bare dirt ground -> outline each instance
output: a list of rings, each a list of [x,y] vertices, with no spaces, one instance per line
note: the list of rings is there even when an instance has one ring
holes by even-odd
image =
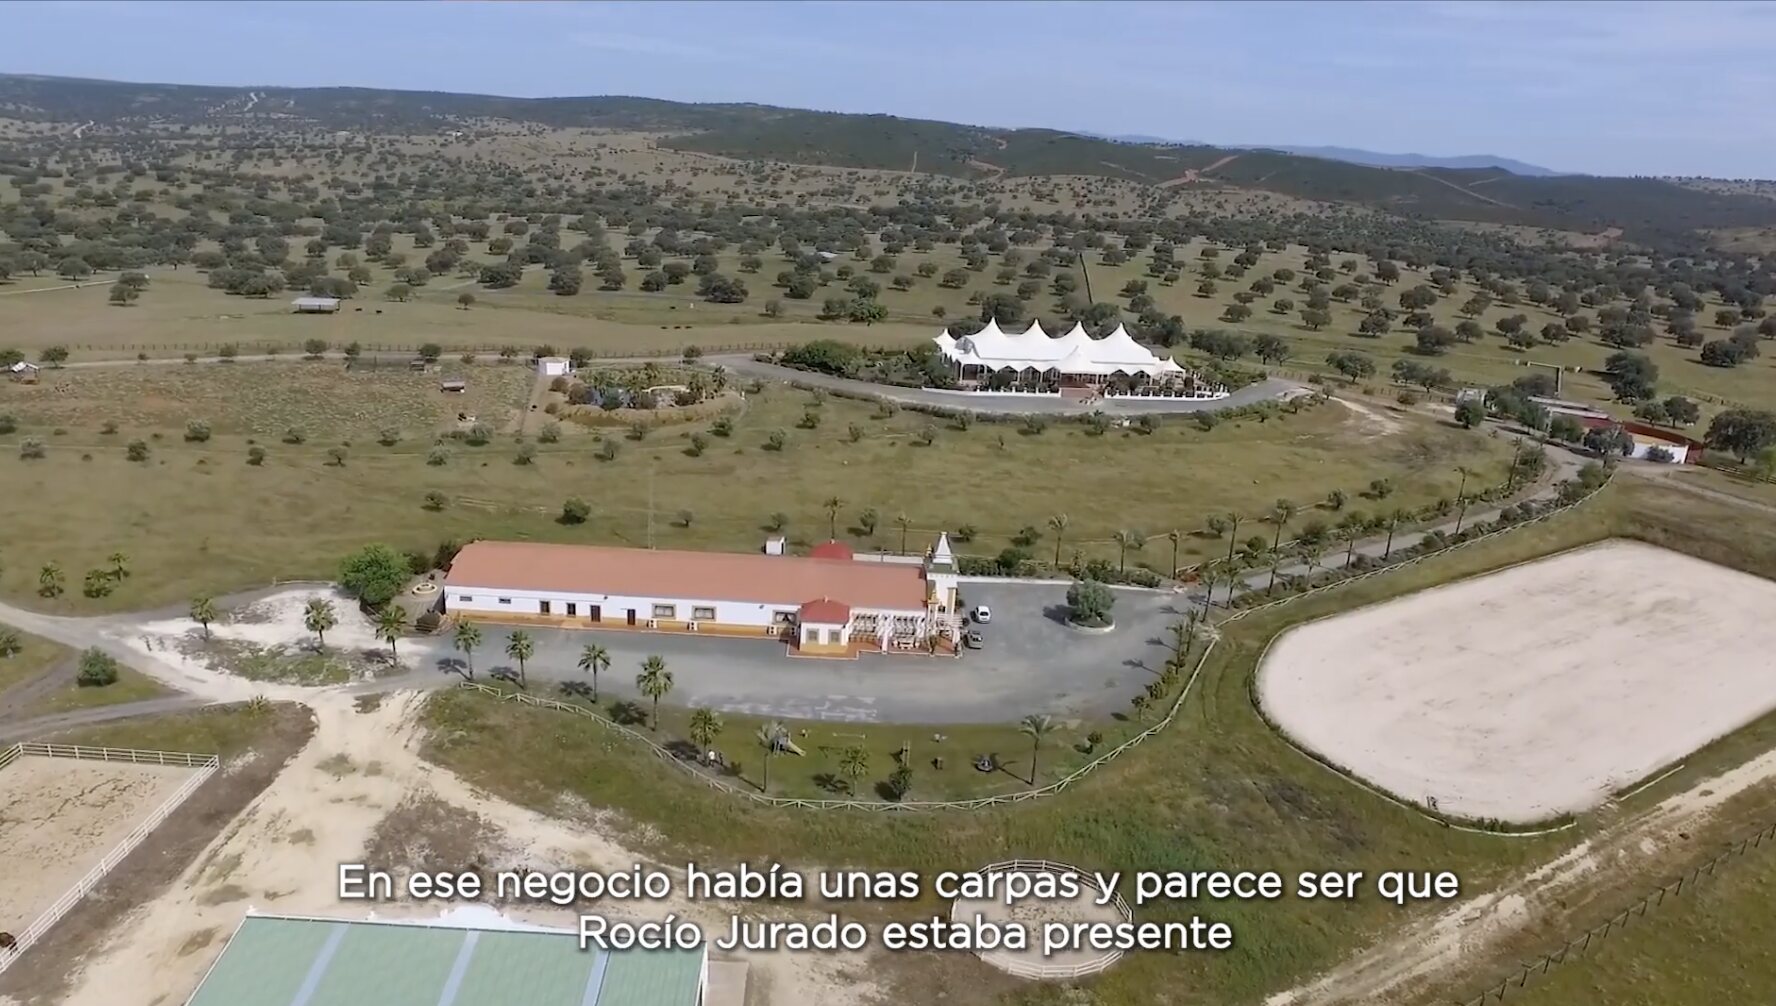
[[[1645,544],[1610,542],[1302,626],[1279,638],[1259,671],[1258,696],[1268,715],[1299,743],[1394,794],[1461,816],[1529,823],[1592,806],[1776,707],[1776,679],[1764,671],[1776,642],[1776,583]]]
[[[60,1003],[82,962],[121,920],[166,889],[277,775],[288,758],[308,740],[313,728],[307,710],[292,704],[280,704],[266,712],[271,721],[253,749],[233,758],[182,803],[177,813],[163,823],[18,962],[0,977],[0,1003]],[[192,955],[214,944],[209,954],[212,958],[229,932],[194,932],[180,949]]]
[[[1670,875],[1701,854],[1718,850],[1718,845],[1703,841],[1703,831],[1729,802],[1760,790],[1767,795],[1776,778],[1776,752],[1769,752],[1732,770],[1706,780],[1608,828],[1565,853],[1499,886],[1496,891],[1471,898],[1436,916],[1411,924],[1313,982],[1267,998],[1264,1006],[1340,1006],[1453,1001],[1451,982],[1466,982],[1477,987],[1497,977],[1489,971],[1477,976],[1471,970],[1499,958],[1505,968],[1554,942],[1554,933],[1571,933],[1570,919],[1583,919],[1587,925],[1645,892],[1641,877]],[[1523,945],[1526,934],[1541,933],[1540,942]]]
[[[87,958],[66,994],[53,1000],[66,1006],[114,1006],[117,988],[136,989],[136,1001],[173,1004],[188,996],[247,910],[343,916],[437,916],[443,904],[341,902],[336,896],[337,865],[385,857],[390,867],[448,863],[455,867],[624,870],[646,858],[610,839],[595,813],[565,806],[560,817],[546,817],[485,796],[418,757],[415,718],[424,695],[405,691],[363,705],[336,690],[307,694],[316,719],[316,735],[248,808],[167,888],[117,926]],[[777,953],[748,958],[751,972],[778,1004],[867,1002],[875,989],[856,979],[862,957]],[[671,911],[702,924],[711,938],[726,930],[728,913],[721,904],[674,902],[582,906],[614,916],[657,918]],[[506,905],[507,915],[534,924],[573,927],[577,909]]]
[[[7,878],[0,896],[0,931],[20,932],[63,895],[197,770],[183,767],[26,756],[0,769],[0,849],[5,849]]]

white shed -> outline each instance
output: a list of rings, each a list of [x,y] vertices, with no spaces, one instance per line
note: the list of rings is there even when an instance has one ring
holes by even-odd
[[[298,313],[335,313],[339,310],[340,302],[339,298],[306,296],[297,298],[291,302],[293,310]]]
[[[539,357],[536,362],[538,374],[545,377],[564,376],[570,373],[571,366],[569,358],[559,357]]]

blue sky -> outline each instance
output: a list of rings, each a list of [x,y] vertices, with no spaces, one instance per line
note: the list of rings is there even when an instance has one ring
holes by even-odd
[[[1227,143],[1335,145],[1436,154],[1491,153],[1569,171],[1776,177],[1776,3],[1541,3],[1476,1],[1426,3],[933,3],[476,4],[366,3],[12,3],[2,13],[0,71],[224,85],[349,85],[521,95],[622,94],[876,112],[1003,126],[1039,126]]]

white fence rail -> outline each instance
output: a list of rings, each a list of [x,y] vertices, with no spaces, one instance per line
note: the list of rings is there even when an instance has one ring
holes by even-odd
[[[70,911],[219,768],[219,759],[214,755],[25,742],[13,745],[0,754],[0,769],[26,755],[34,756],[187,767],[197,770],[113,848],[83,877],[47,909],[38,915],[21,933],[13,934],[14,946],[0,960],[0,973],[21,959],[24,952]]]
[[[1020,977],[1038,980],[1061,980],[1078,978],[1101,972],[1117,962],[1125,953],[1121,950],[1111,950],[1089,960],[1069,965],[1032,963],[1008,954],[985,951],[976,954],[992,966]],[[1042,873],[1089,878],[1088,872],[1067,864],[1044,860],[1015,859],[992,864],[977,871],[983,874],[1016,873]],[[1132,911],[1120,893],[1114,893],[1111,905],[1125,922],[1132,921]],[[964,899],[957,899],[952,905],[952,920],[963,921],[957,916]]]

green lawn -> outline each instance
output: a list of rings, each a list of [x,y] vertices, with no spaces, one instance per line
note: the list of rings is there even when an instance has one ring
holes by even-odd
[[[450,445],[447,464],[427,464],[441,409],[428,375],[375,375],[334,385],[307,364],[242,363],[144,369],[96,377],[92,394],[22,397],[0,384],[0,407],[19,416],[20,432],[0,440],[0,481],[16,490],[0,593],[60,611],[128,610],[295,577],[330,577],[344,554],[374,539],[429,552],[444,539],[487,537],[645,545],[650,537],[657,546],[754,550],[777,512],[797,545],[825,540],[830,530],[825,500],[840,497],[836,532],[862,548],[899,549],[898,514],[908,516],[908,548],[924,548],[940,529],[977,528],[960,552],[996,556],[1026,526],[1036,529],[1031,555],[1053,559],[1052,514],[1069,514],[1061,551],[1116,560],[1115,532],[1139,530],[1149,541],[1127,561],[1163,571],[1173,559],[1166,531],[1179,530],[1178,560],[1183,564],[1226,550],[1226,541],[1196,534],[1210,515],[1232,511],[1257,518],[1280,496],[1309,507],[1341,488],[1355,510],[1384,506],[1358,496],[1376,478],[1395,485],[1385,507],[1414,506],[1454,496],[1463,464],[1478,473],[1469,486],[1501,482],[1512,451],[1509,442],[1404,414],[1391,435],[1336,403],[1204,429],[1172,418],[1151,435],[1117,428],[1096,436],[1079,423],[1055,423],[1034,436],[1014,425],[977,423],[967,430],[906,410],[888,416],[872,405],[774,386],[749,398],[729,437],[712,436],[697,457],[688,437],[704,425],[668,425],[633,441],[627,433],[568,428],[559,444],[541,444],[534,464],[520,465],[509,435],[483,447]],[[478,411],[492,417],[523,402],[523,383],[506,381],[510,368],[472,368],[471,386],[484,386]],[[128,554],[133,574],[100,599],[82,597],[83,576],[119,549]],[[39,570],[59,563],[67,584],[59,598],[38,597]],[[591,519],[579,526],[558,523],[562,502],[571,495],[591,503]],[[282,429],[305,424],[316,433],[300,446],[244,432]],[[25,436],[39,436],[50,449],[43,460],[22,460],[12,445]],[[103,390],[116,380],[155,403],[125,406]],[[185,441],[185,423],[209,421],[215,435],[201,444]],[[377,426],[399,423],[404,436],[392,446],[377,444]],[[351,442],[344,465],[329,463],[334,436]],[[1296,521],[1335,523],[1342,515],[1308,509]],[[123,423],[110,435],[96,426],[113,415],[154,425]],[[259,395],[283,378],[305,393]],[[127,461],[126,444],[147,443],[147,461]],[[268,453],[262,466],[248,465],[249,439]],[[600,460],[601,435],[617,446],[615,460]],[[448,500],[436,513],[423,505],[432,490]],[[862,516],[877,510],[877,531],[863,534]],[[773,431],[785,432],[783,451],[765,448]],[[1266,532],[1254,522],[1241,528],[1241,539]]]
[[[54,643],[26,634],[18,633],[21,650],[12,656],[0,656],[0,702],[4,702],[6,690],[30,680],[60,661],[73,655],[73,651]]]
[[[1532,979],[1527,989],[1514,992],[1513,999],[1529,1006],[1710,1006],[1714,1004],[1762,1002],[1776,983],[1776,957],[1768,951],[1776,935],[1776,915],[1769,910],[1776,893],[1776,850],[1767,843],[1763,848],[1721,864],[1715,877],[1685,888],[1683,896],[1670,897],[1595,945],[1593,950]]]
[[[72,685],[45,697],[26,711],[33,715],[44,715],[125,703],[167,695],[167,690],[147,676],[120,666],[117,681],[105,686],[88,686]]]

